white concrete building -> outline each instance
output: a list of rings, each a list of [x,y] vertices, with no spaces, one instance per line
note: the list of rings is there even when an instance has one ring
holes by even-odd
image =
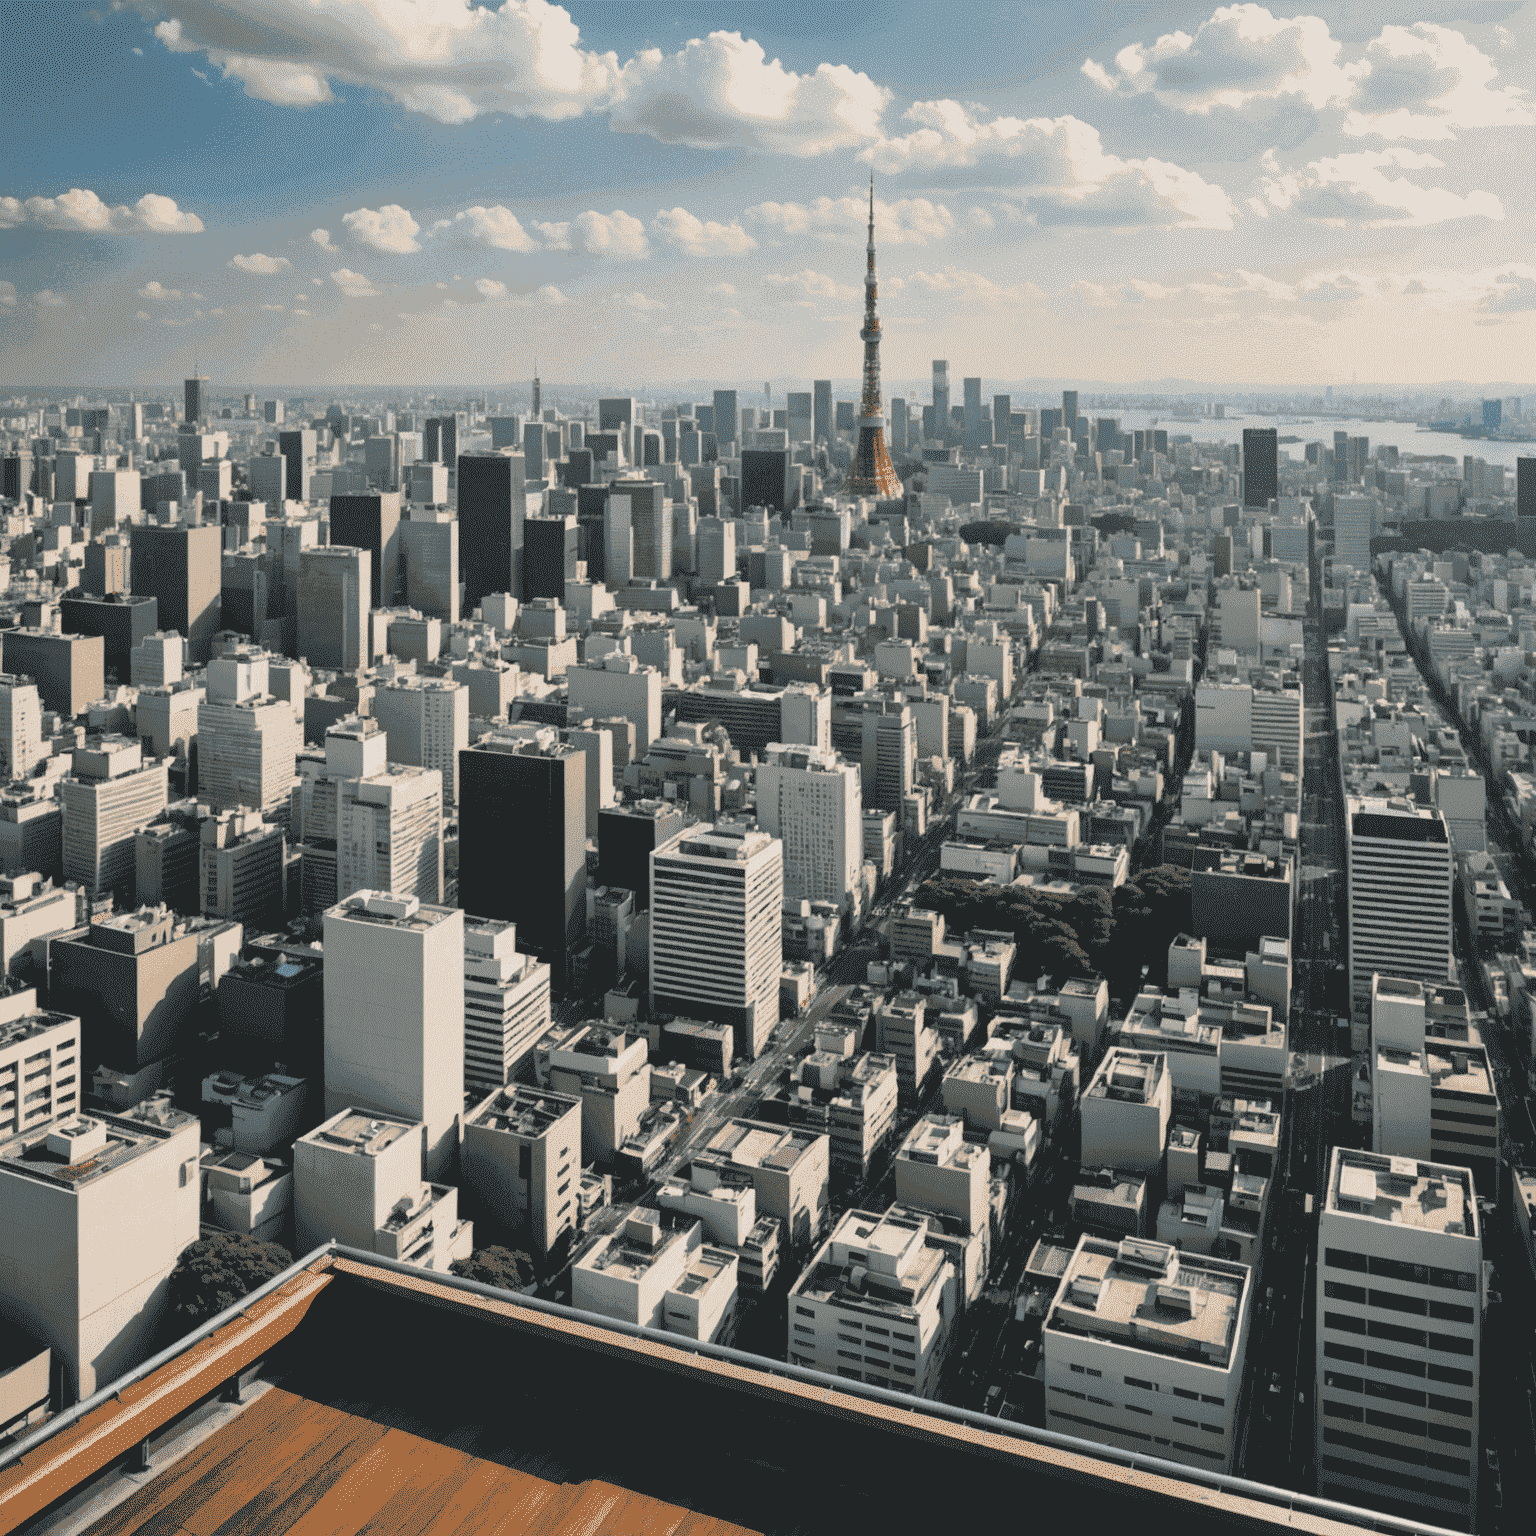
[[[164,1311],[169,1277],[182,1250],[199,1236],[199,1121],[171,1107],[168,1098],[150,1100],[123,1114],[71,1115],[0,1142],[0,1316],[50,1345],[64,1366],[67,1397],[85,1398],[144,1359],[153,1347]]]
[[[1472,1176],[1465,1168],[1337,1147],[1333,1150],[1318,1235],[1315,1457],[1321,1495],[1439,1524],[1476,1530],[1480,1462],[1479,1385],[1482,1316],[1486,1304],[1480,1220]]]
[[[964,1141],[964,1121],[960,1117],[931,1113],[922,1116],[905,1139],[895,1158],[895,1189],[897,1202],[950,1218],[970,1234],[986,1231],[990,1222],[991,1155],[986,1147]]]
[[[465,929],[464,988],[465,1010],[465,1081],[467,1089],[487,1092],[511,1082],[531,1056],[540,1038],[548,1031],[550,1020],[550,966],[516,949],[516,925],[498,920],[467,917]]]
[[[432,1179],[451,1167],[458,1148],[464,1092],[464,914],[458,909],[422,905],[415,898],[360,891],[326,912],[324,920],[325,1080],[327,1113],[348,1107],[406,1116],[426,1123],[422,1171]]]
[[[829,901],[845,910],[859,886],[862,863],[861,769],[828,749],[771,743],[756,771],[758,825],[783,843],[784,895],[785,900]]]
[[[1169,1244],[1132,1237],[1115,1240],[1085,1235],[1078,1242],[1045,1320],[1042,1338],[1047,1429],[1217,1472],[1233,1472],[1243,1374],[1253,1301],[1252,1274],[1246,1265],[1180,1251]]]
[[[909,1215],[852,1210],[845,1214],[789,1292],[787,1353],[790,1363],[920,1397],[933,1397],[961,1302],[959,1277],[946,1255],[928,1239],[940,1229],[937,1220]]]
[[[617,652],[589,661],[585,666],[569,668],[566,673],[569,703],[573,713],[589,713],[596,718],[622,717],[631,721],[635,727],[636,755],[643,757],[662,732],[662,673],[655,667],[642,665],[630,654]]]
[[[77,1112],[81,1092],[80,1019],[73,1015],[39,1009],[35,988],[28,987],[0,999],[0,1138],[20,1135]]]
[[[1114,1048],[1108,1050],[1083,1096],[1081,1108],[1082,1166],[1086,1169],[1107,1167],[1134,1173],[1148,1173],[1160,1168],[1165,1150],[1172,1103],[1172,1085],[1166,1055]]]
[[[463,1183],[512,1230],[526,1231],[535,1253],[547,1256],[564,1234],[576,1232],[581,1168],[581,1102],[578,1097],[520,1085],[499,1088],[466,1116],[461,1156]]]
[[[466,686],[450,678],[404,678],[377,688],[374,701],[374,716],[386,732],[389,762],[436,770],[441,774],[444,804],[457,804],[458,753],[468,748],[469,694]]]
[[[1349,963],[1352,1004],[1357,1020],[1364,1023],[1369,1017],[1373,973],[1379,972],[1406,979],[1443,981],[1451,974],[1454,861],[1444,817],[1438,809],[1417,805],[1407,800],[1351,799],[1348,804],[1349,837],[1348,852]]]
[[[294,1144],[294,1214],[297,1246],[302,1253],[330,1240],[442,1273],[472,1251],[473,1225],[457,1218],[457,1188],[423,1181],[421,1149],[428,1128],[413,1119],[346,1106]]]
[[[723,822],[690,830],[651,854],[650,1000],[652,1013],[671,1013],[734,1027],[738,1057],[755,1061],[779,1020],[779,989],[782,961],[783,858],[781,841],[756,830]]]

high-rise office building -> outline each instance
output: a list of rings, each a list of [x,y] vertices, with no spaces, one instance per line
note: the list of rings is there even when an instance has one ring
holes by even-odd
[[[735,578],[737,568],[735,535],[736,527],[734,519],[715,517],[701,517],[698,526],[698,574],[704,582],[719,583]]]
[[[786,394],[790,443],[807,443],[812,441],[814,416],[812,392],[791,391]]]
[[[1011,435],[1012,409],[1011,394],[997,394],[993,397],[992,420],[992,440],[994,444],[1005,446],[1009,444]]]
[[[1472,1174],[1459,1166],[1338,1147],[1332,1150],[1317,1239],[1317,1321],[1314,1404],[1315,1463],[1321,1496],[1455,1528],[1476,1531],[1481,1464],[1480,1409],[1481,1322],[1487,1301],[1480,1214]]]
[[[1332,478],[1335,483],[1349,483],[1350,458],[1349,451],[1349,434],[1345,431],[1335,431],[1333,435],[1333,453]]]
[[[427,418],[424,428],[422,457],[426,462],[443,464],[451,469],[459,459],[458,442],[458,418],[455,413],[443,416]]]
[[[975,452],[981,447],[982,431],[982,380],[978,377],[967,377],[963,381],[964,419],[962,444],[968,451]]]
[[[563,602],[566,582],[575,578],[579,547],[577,521],[574,516],[528,517],[524,525],[524,554],[523,575],[525,600],[547,598]]]
[[[281,514],[288,489],[287,462],[282,454],[262,454],[251,458],[247,465],[248,484],[251,497],[265,505],[269,516],[275,517]]]
[[[198,796],[218,810],[248,807],[266,815],[286,808],[296,775],[296,758],[302,743],[302,728],[291,704],[268,693],[266,657],[260,657],[257,666],[210,669],[207,697],[197,706]]]
[[[497,416],[486,419],[490,430],[492,452],[507,449],[517,451],[522,446],[522,422],[518,416]]]
[[[782,512],[789,509],[789,489],[790,455],[786,449],[748,449],[742,451],[740,502],[743,511],[753,507],[763,507],[770,511]]]
[[[29,678],[0,674],[0,780],[7,783],[30,777],[33,767],[47,755],[42,732],[42,702],[37,687]]]
[[[551,966],[553,986],[565,988],[569,954],[578,946],[585,926],[586,752],[556,743],[553,731],[543,740],[493,734],[459,754],[460,903],[478,916],[515,922],[522,943]]]
[[[396,601],[399,580],[401,504],[399,492],[386,491],[367,495],[332,495],[329,505],[329,544],[367,549],[370,556],[370,608],[391,607]]]
[[[550,1254],[565,1233],[577,1231],[581,1166],[582,1101],[579,1097],[519,1084],[495,1091],[466,1117],[462,1152],[463,1180],[512,1232],[525,1233],[540,1258]]]
[[[672,505],[666,500],[665,488],[659,481],[623,479],[613,482],[608,491],[607,526],[621,535],[626,526],[630,534],[628,579],[636,581],[667,581],[672,575]],[[609,560],[607,580],[610,586],[622,585],[619,570]],[[610,537],[610,549],[619,547]]]
[[[468,916],[465,927],[465,1080],[467,1089],[486,1093],[509,1083],[522,1072],[550,1024],[550,966],[517,950],[515,924]]]
[[[882,700],[866,704],[861,721],[862,743],[862,786],[865,806],[902,814],[906,797],[913,787],[916,736],[910,708],[905,702]]]
[[[779,840],[757,830],[723,822],[686,832],[652,854],[650,984],[652,1014],[669,1013],[733,1027],[737,1056],[752,1060],[760,1054],[779,1019],[778,987],[782,961],[783,858]]]
[[[739,441],[739,412],[737,390],[716,390],[713,394],[714,428],[717,443],[723,453],[734,449]]]
[[[1374,498],[1366,494],[1341,492],[1334,495],[1334,564],[1346,564],[1361,572],[1369,571],[1371,567],[1370,543],[1375,530],[1376,503]]]
[[[783,888],[785,900],[830,901],[845,909],[858,887],[862,862],[862,813],[860,769],[831,750],[773,743],[757,770],[757,813],[760,826],[783,844]]]
[[[201,421],[206,413],[207,405],[204,395],[204,388],[209,381],[206,377],[195,377],[184,380],[184,421],[189,424],[195,424]]]
[[[286,499],[302,503],[307,502],[310,471],[318,449],[318,436],[314,428],[303,428],[278,433],[278,449],[286,464]]]
[[[832,404],[832,384],[830,380],[813,380],[813,440],[818,443],[829,442],[833,431]]]
[[[352,672],[369,664],[368,622],[371,587],[371,559],[368,550],[345,546],[323,546],[299,551],[297,635],[298,655],[312,666]]]
[[[385,764],[363,778],[344,781],[340,787],[336,844],[337,896],[341,900],[360,890],[375,890],[432,903],[441,902],[443,889],[443,804],[441,775],[435,770],[399,764]]]
[[[413,506],[399,530],[401,560],[404,567],[406,604],[428,617],[436,617],[451,625],[460,621],[459,589],[460,585],[459,522],[451,513],[435,507]]]
[[[1242,438],[1243,494],[1245,507],[1263,509],[1278,496],[1278,434],[1276,428],[1244,428]]]
[[[1065,389],[1062,393],[1061,417],[1058,424],[1065,427],[1075,441],[1078,435],[1079,403],[1078,391]]]
[[[950,412],[948,360],[935,359],[932,363],[932,405],[934,424],[934,435],[941,440],[947,437]]]
[[[1536,518],[1536,457],[1521,456],[1517,459],[1516,480],[1516,509],[1518,518]]]
[[[900,397],[893,397],[890,402],[890,438],[889,451],[896,456],[908,452],[910,429],[908,407],[907,401]]]
[[[1442,811],[1403,800],[1351,799],[1348,803],[1349,836],[1348,865],[1349,964],[1352,1006],[1356,1020],[1368,1021],[1374,973],[1425,981],[1444,981],[1452,972],[1452,892],[1455,863]]]
[[[139,525],[131,530],[130,580],[133,595],[155,597],[160,628],[178,630],[187,638],[191,663],[198,666],[208,660],[212,638],[220,626],[221,556],[221,531],[217,526]]]
[[[455,804],[458,797],[458,765],[461,753],[469,746],[469,695],[467,687],[451,678],[405,678],[379,686],[374,697],[374,717],[387,734],[389,761],[436,770],[442,775],[444,804]]]
[[[324,920],[324,1074],[327,1114],[352,1106],[406,1116],[426,1125],[422,1175],[437,1183],[450,1171],[457,1156],[464,1092],[464,913],[457,910],[372,891],[358,892],[326,912]]]
[[[285,400],[268,400],[263,402],[263,419],[266,424],[273,425],[282,424],[285,420]]]
[[[650,901],[650,855],[682,831],[688,823],[688,813],[677,802],[652,799],[606,807],[598,811],[598,884],[633,892],[636,911],[647,909]]]
[[[136,867],[135,834],[157,818],[168,803],[168,763],[162,759],[145,762],[139,741],[120,736],[103,736],[97,744],[74,750],[71,775],[60,782],[59,794],[62,810],[64,879],[78,883],[94,896],[111,894],[131,900],[135,889]]]
[[[506,453],[460,455],[458,462],[458,501],[461,571],[464,583],[463,608],[471,613],[488,593],[508,593],[521,602],[525,596],[523,573],[524,524],[526,515],[525,462],[522,456]]]

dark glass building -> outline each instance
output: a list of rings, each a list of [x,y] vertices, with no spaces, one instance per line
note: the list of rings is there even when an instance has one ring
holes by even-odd
[[[521,602],[525,596],[522,573],[526,508],[525,491],[525,461],[521,455],[501,452],[460,455],[458,459],[457,495],[460,530],[460,572],[465,585],[462,610],[471,613],[486,595],[505,592]]]

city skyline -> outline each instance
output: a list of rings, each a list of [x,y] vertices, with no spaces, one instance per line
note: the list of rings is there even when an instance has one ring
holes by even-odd
[[[19,54],[51,65],[17,72],[15,105],[26,148],[0,192],[0,380],[165,386],[193,371],[287,387],[525,380],[538,353],[548,377],[672,382],[725,375],[854,378],[867,179],[874,172],[886,398],[937,354],[990,378],[1078,375],[1114,386],[1171,378],[1259,388],[1369,376],[1416,387],[1510,384],[1536,338],[1536,216],[1529,184],[1536,29],[1530,5],[1483,6],[1470,19],[1422,5],[1321,6],[1284,18],[1261,6],[1168,6],[1147,17],[1046,6],[972,13],[953,37],[904,9],[782,7],[744,27],[737,9],[705,5],[672,19],[619,7],[348,0],[322,17],[307,5],[136,1],[93,13],[26,7],[7,20]],[[1253,325],[1274,343],[1255,356]]]

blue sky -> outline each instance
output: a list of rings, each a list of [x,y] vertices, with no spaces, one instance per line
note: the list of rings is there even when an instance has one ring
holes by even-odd
[[[536,353],[546,380],[853,378],[858,365],[860,190],[876,172],[887,386],[925,377],[932,356],[992,380],[1071,375],[1100,380],[1521,380],[1536,355],[1536,17],[1530,4],[1208,5],[588,4],[439,0],[7,0],[9,152],[0,163],[0,381],[165,384],[198,362],[215,377],[278,385],[454,381],[494,385],[525,377]]]

